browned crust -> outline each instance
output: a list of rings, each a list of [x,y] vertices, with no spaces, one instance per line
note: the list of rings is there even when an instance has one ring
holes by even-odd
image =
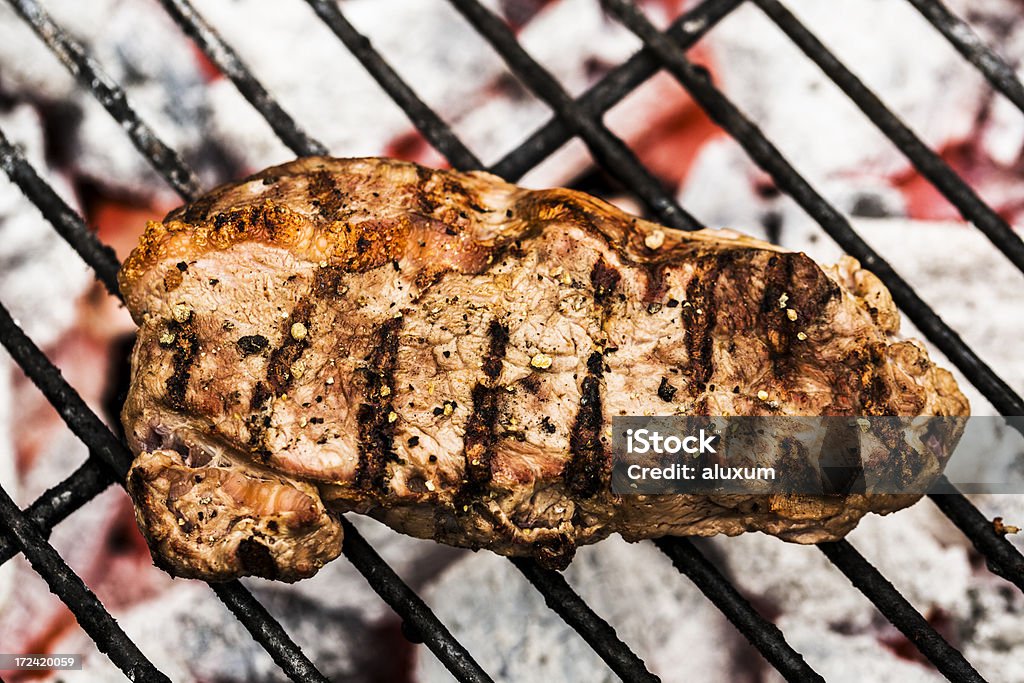
[[[418,179],[413,213],[429,214],[446,222],[457,198],[478,211],[477,220],[489,218],[500,206],[502,227],[483,233],[467,230],[469,240],[481,249],[478,263],[483,266],[490,251],[501,244],[503,235],[522,236],[528,226],[563,220],[589,225],[600,231],[623,257],[637,263],[655,263],[680,257],[679,251],[698,246],[705,248],[740,246],[784,252],[777,246],[726,230],[678,231],[635,218],[594,197],[569,189],[528,190],[512,185],[489,173],[430,170],[411,163],[377,159],[336,159],[328,157],[306,157],[260,172],[238,183],[223,184],[193,204],[171,211],[163,222],[149,221],[137,247],[133,250],[119,272],[119,284],[133,314],[141,304],[134,297],[137,284],[152,265],[171,259],[193,259],[209,251],[222,250],[243,242],[258,242],[287,249],[298,259],[338,266],[349,272],[361,272],[403,257],[412,245],[407,242],[413,225],[406,215],[396,215],[393,220],[366,220],[364,215],[353,215],[341,201],[332,201],[336,187],[323,196],[324,174],[348,174],[356,184],[373,177],[394,176],[396,180]],[[260,198],[260,187],[282,179],[305,183],[304,192],[313,197],[314,208],[300,211],[273,200]],[[644,238],[656,231],[664,235],[664,243],[657,251],[645,247]],[[239,187],[251,187],[252,201],[248,204],[239,201]],[[472,225],[464,214],[450,223]]]

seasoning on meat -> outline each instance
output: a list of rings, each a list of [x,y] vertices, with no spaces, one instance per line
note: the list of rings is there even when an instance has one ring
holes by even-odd
[[[899,317],[884,286],[850,257],[823,268],[806,256],[727,231],[680,232],[634,218],[595,198],[569,190],[526,191],[485,173],[438,171],[390,160],[305,158],[220,188],[150,226],[120,273],[120,285],[139,330],[123,421],[135,459],[127,481],[139,521],[158,563],[175,574],[219,580],[250,574],[293,580],[310,575],[341,551],[340,512],[367,513],[408,534],[564,566],[578,547],[617,532],[631,540],[669,534],[707,535],[758,530],[804,544],[841,538],[869,511],[885,513],[911,504],[917,496],[617,496],[610,491],[610,424],[613,416],[676,413],[695,415],[966,415],[969,407],[950,374],[934,365],[917,342],[897,340]]]

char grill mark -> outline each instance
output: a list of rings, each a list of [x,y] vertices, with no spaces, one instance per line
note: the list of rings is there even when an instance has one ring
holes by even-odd
[[[580,405],[569,435],[570,459],[563,472],[563,477],[569,491],[576,495],[587,498],[593,497],[604,487],[608,465],[608,455],[600,437],[604,421],[602,395],[604,364],[602,353],[595,350],[587,359],[587,375],[581,384]],[[595,301],[600,307],[600,328],[602,331],[610,313],[611,304],[610,295],[615,291],[622,275],[601,255],[592,268],[590,277]]]
[[[799,253],[783,253],[771,255],[763,269],[764,287],[758,323],[768,347],[768,357],[771,374],[786,380],[798,368],[797,363],[802,356],[803,347],[796,336],[800,331],[819,321],[827,306],[839,293],[838,288],[806,255]],[[846,380],[840,380],[839,386],[846,384]]]
[[[594,265],[591,271],[590,278],[594,293],[595,302],[601,303],[605,301],[615,290],[621,278],[620,274],[602,255]]]
[[[483,361],[483,371],[490,380],[496,380],[501,373],[502,363],[505,357],[509,336],[509,328],[493,319],[488,325],[489,346]]]
[[[603,421],[601,390],[602,390],[603,358],[600,352],[593,352],[589,357],[587,363],[588,373],[582,382],[580,406],[569,436],[570,460],[564,471],[564,479],[568,488],[573,494],[583,497],[592,497],[602,488],[606,472],[607,458],[604,446],[600,438]]]
[[[795,294],[794,287],[794,262],[792,258],[780,258],[780,255],[773,255],[769,259],[764,272],[765,286],[761,307],[765,332],[765,338],[768,343],[770,358],[773,364],[783,358],[789,353],[793,338],[793,324],[786,319],[787,305]]]
[[[182,323],[172,319],[168,322],[167,331],[174,336],[173,346],[174,350],[172,361],[172,373],[166,382],[166,397],[169,404],[176,409],[185,410],[185,397],[193,364],[198,356],[199,348],[199,339],[194,327],[194,314],[190,312],[188,318]]]
[[[335,174],[323,170],[312,173],[307,187],[310,204],[316,208],[320,216],[329,221],[338,220],[343,213],[346,203],[346,195],[338,186]]]
[[[496,436],[496,429],[498,418],[498,389],[478,383],[474,387],[471,394],[472,402],[472,412],[466,424],[464,443],[465,473],[463,483],[453,500],[458,511],[464,506],[469,505],[486,492],[492,477],[492,461],[495,452]]]
[[[464,439],[464,481],[454,498],[457,511],[470,504],[485,493],[492,478],[492,462],[495,452],[497,423],[499,415],[499,388],[478,382],[471,391],[472,411],[467,421]],[[483,370],[491,385],[499,377],[506,352],[509,336],[508,327],[493,319],[488,326],[489,343],[483,362]]]
[[[717,317],[717,302],[715,293],[718,277],[724,265],[733,261],[731,251],[721,251],[696,260],[693,274],[686,287],[686,301],[681,308],[681,319],[686,331],[685,339],[688,355],[688,370],[694,393],[702,392],[714,371],[713,362],[713,333]]]
[[[397,366],[399,335],[404,318],[396,317],[389,319],[378,327],[375,337],[375,347],[366,360],[367,367],[362,370],[365,383],[364,401],[357,410],[357,420],[359,432],[359,455],[356,485],[364,491],[384,490],[386,484],[387,462],[397,460],[394,449],[395,422],[397,418],[390,397],[386,401],[384,395],[393,396],[393,388]],[[387,391],[381,391],[386,385]]]
[[[296,306],[284,323],[281,345],[271,352],[267,367],[267,375],[266,380],[276,395],[286,393],[293,379],[293,366],[309,346],[308,338],[296,339],[291,335],[291,329],[294,324],[300,323],[308,329],[312,329],[310,321],[312,311],[312,307],[307,298],[303,298]]]
[[[245,538],[239,542],[236,553],[239,564],[246,573],[264,577],[275,581],[281,575],[270,551],[266,546],[250,538]]]

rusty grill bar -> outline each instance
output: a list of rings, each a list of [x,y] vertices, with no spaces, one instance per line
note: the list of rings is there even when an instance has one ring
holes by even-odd
[[[1003,415],[1024,415],[1024,401],[949,328],[899,275],[859,237],[846,219],[814,190],[752,123],[685,56],[685,51],[744,0],[707,0],[660,32],[627,0],[602,0],[607,9],[642,39],[644,47],[575,100],[520,45],[503,21],[474,0],[449,0],[504,59],[515,76],[551,108],[555,116],[489,169],[513,182],[575,136],[585,142],[596,162],[633,192],[662,223],[690,230],[702,226],[665,191],[627,146],[602,124],[603,114],[661,68],[669,70],[709,115],[841,246],[880,276],[901,309]],[[134,680],[166,680],[117,626],[109,614],[46,541],[50,529],[125,474],[131,456],[122,442],[94,415],[40,350],[25,335],[0,302],[0,341],[91,452],[88,461],[21,512],[0,488],[0,564],[21,552],[76,616],[87,633],[121,670]],[[777,0],[751,0],[832,80],[950,202],[1022,271],[1024,267],[1024,242],[934,151],[929,148]],[[106,76],[84,49],[51,20],[36,0],[7,0],[80,82],[103,104],[147,160],[186,201],[199,194],[195,173],[140,120],[121,88]],[[654,542],[788,681],[823,680],[689,539],[665,538]],[[427,607],[346,520],[344,554],[401,618],[408,638],[425,644],[460,681],[487,681],[491,678]],[[982,677],[851,544],[842,541],[818,546],[837,568],[951,681],[981,681]],[[348,21],[333,0],[306,0],[430,143],[458,169],[484,168],[480,161]],[[278,137],[298,156],[326,153],[268,93],[234,52],[186,0],[160,0],[168,13],[265,119]],[[61,200],[0,131],[0,166],[116,297],[118,264],[112,250],[98,241],[77,213]],[[629,681],[657,680],[643,662],[557,573],[542,569],[531,560],[513,559],[513,563],[541,593],[549,606],[582,636],[618,676]],[[238,582],[213,586],[214,591],[293,681],[327,680],[257,600]],[[1006,63],[938,0],[907,0],[1007,97],[1024,113],[1024,88]],[[1024,591],[1024,558],[965,497],[956,493],[930,496],[984,557],[992,571]]]

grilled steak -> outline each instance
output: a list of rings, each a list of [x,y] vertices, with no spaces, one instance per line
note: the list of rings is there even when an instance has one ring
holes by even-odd
[[[290,580],[308,576],[340,552],[342,534],[337,513],[357,510],[413,536],[565,565],[576,547],[617,532],[632,540],[669,534],[704,535],[760,530],[794,542],[839,539],[868,511],[883,513],[909,505],[916,496],[615,496],[610,490],[610,424],[613,415],[966,415],[969,406],[949,373],[933,365],[917,342],[893,340],[900,321],[885,287],[851,258],[824,269],[807,257],[727,231],[682,232],[659,227],[576,191],[526,191],[483,172],[450,173],[387,160],[307,158],[264,171],[240,183],[222,187],[150,226],[119,274],[123,292],[140,331],[132,360],[132,384],[122,418],[136,458],[127,482],[156,561],[174,574],[216,580],[251,574]]]

